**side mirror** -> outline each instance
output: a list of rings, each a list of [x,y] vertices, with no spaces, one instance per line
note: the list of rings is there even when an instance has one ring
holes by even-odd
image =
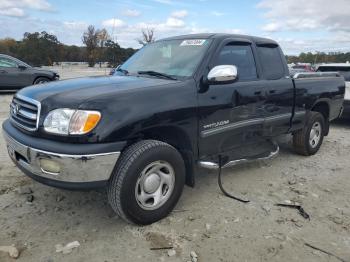
[[[212,68],[208,74],[207,78],[209,83],[212,84],[220,84],[231,83],[235,81],[237,79],[238,75],[238,71],[236,66],[232,65],[220,65],[213,68]]]
[[[18,67],[20,70],[24,70],[28,68],[27,67],[23,65],[18,65]]]

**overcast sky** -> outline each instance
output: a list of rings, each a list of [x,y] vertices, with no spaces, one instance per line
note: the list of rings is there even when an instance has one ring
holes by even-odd
[[[157,39],[168,36],[191,33],[212,32],[241,33],[268,37],[279,41],[286,54],[296,54],[303,51],[350,51],[350,0],[214,0],[109,0],[0,0],[0,38],[10,37],[21,40],[24,32],[45,31],[55,34],[62,43],[69,44],[82,45],[81,37],[87,26],[91,24],[98,28],[106,28],[109,32],[118,42],[122,47],[139,47],[135,39],[139,37],[142,28],[155,28],[155,35]]]

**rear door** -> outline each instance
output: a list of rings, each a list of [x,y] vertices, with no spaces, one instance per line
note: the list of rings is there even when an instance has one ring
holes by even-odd
[[[266,98],[263,108],[265,117],[264,128],[264,135],[269,136],[274,136],[285,133],[289,130],[294,104],[294,86],[292,80],[289,76],[289,73],[284,56],[280,48],[277,44],[262,44],[257,44],[257,51],[262,72],[262,78],[261,82],[264,86],[264,90]]]
[[[226,39],[217,51],[209,65],[209,70],[218,65],[235,65],[238,70],[238,78],[234,83],[228,84],[209,85],[206,91],[198,93],[199,115],[199,153],[201,157],[216,155],[220,153],[231,151],[249,143],[253,143],[261,137],[261,133],[263,122],[262,107],[265,99],[264,94],[264,87],[258,79],[257,70],[255,62],[254,51],[250,42],[243,42]]]

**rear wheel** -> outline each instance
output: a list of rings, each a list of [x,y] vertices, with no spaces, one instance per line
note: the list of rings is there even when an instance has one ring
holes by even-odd
[[[150,224],[163,218],[171,212],[181,195],[185,181],[185,167],[184,162],[179,152],[173,147],[168,144],[154,140],[145,140],[132,145],[126,149],[118,162],[108,186],[108,196],[109,202],[113,209],[126,221],[138,224]]]
[[[299,154],[307,156],[317,153],[322,144],[325,133],[325,127],[326,129],[325,120],[323,115],[317,112],[311,112],[311,114],[307,121],[307,122],[303,129],[296,132],[293,136],[293,143],[295,151]]]

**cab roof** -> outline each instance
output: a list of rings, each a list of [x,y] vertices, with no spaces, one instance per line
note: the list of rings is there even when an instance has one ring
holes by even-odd
[[[246,40],[250,42],[253,42],[259,45],[266,45],[270,44],[277,45],[279,44],[275,41],[267,38],[264,38],[255,36],[251,36],[238,34],[234,34],[216,33],[204,33],[200,34],[192,34],[176,36],[167,38],[161,39],[158,41],[167,40],[171,40],[192,39],[224,39],[229,38],[241,40]]]

